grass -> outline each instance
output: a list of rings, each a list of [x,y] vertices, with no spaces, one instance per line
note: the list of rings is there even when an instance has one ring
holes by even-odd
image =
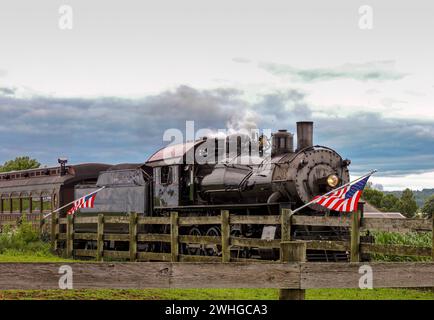
[[[23,219],[21,223],[18,227],[5,226],[0,234],[0,262],[56,262],[69,261],[59,257],[51,252],[49,243],[40,240],[39,233],[31,227],[33,225],[25,220],[25,215],[23,215]]]
[[[72,260],[65,259],[51,253],[47,254],[38,252],[32,253],[27,253],[23,254],[22,252],[14,250],[8,250],[1,254],[0,255],[0,262],[71,262]]]

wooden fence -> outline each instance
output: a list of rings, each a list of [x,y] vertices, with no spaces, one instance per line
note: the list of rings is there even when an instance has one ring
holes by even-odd
[[[0,290],[11,289],[58,289],[65,272],[71,271],[70,278],[73,289],[106,288],[142,289],[147,288],[278,288],[280,299],[305,299],[305,289],[318,288],[359,288],[364,273],[360,267],[370,267],[373,287],[410,288],[434,287],[434,262],[396,263],[357,263],[361,252],[368,252],[404,255],[429,256],[433,254],[432,248],[416,248],[404,246],[368,244],[360,243],[360,233],[366,230],[399,231],[431,231],[434,221],[419,219],[386,219],[372,218],[359,220],[359,213],[354,213],[348,221],[333,217],[312,217],[292,215],[290,210],[284,209],[279,216],[237,216],[223,210],[220,216],[206,217],[179,217],[175,211],[168,217],[138,217],[135,213],[128,216],[116,216],[76,217],[60,218],[53,216],[51,227],[54,235],[52,245],[57,246],[57,241],[65,241],[67,256],[91,256],[100,261],[106,258],[118,258],[132,260],[162,260],[166,262],[117,262],[83,263],[73,261],[61,263],[0,263]],[[351,228],[351,242],[323,241],[290,241],[291,228],[298,225],[325,226],[345,226]],[[230,234],[231,224],[260,224],[281,226],[281,239],[269,240],[235,237]],[[280,261],[275,262],[233,258],[230,251],[231,246],[272,248],[280,248]],[[305,262],[307,249],[336,250],[350,250],[352,263]],[[221,246],[222,257],[180,255],[179,247],[186,243],[211,244]],[[182,235],[178,233],[181,226],[220,224],[222,232],[218,237]],[[137,243],[141,241],[162,241],[170,244],[170,253],[138,252]],[[142,224],[147,225],[153,224],[170,226],[170,234],[160,234],[138,233],[138,226]],[[104,250],[105,240],[129,241],[129,251]],[[103,232],[106,223],[127,224],[129,234],[113,234]],[[97,241],[97,250],[74,250],[74,239]],[[97,233],[74,233],[74,227],[80,224],[96,224]],[[66,233],[59,233],[59,226],[66,224]]]
[[[192,262],[188,263],[170,262],[149,262],[127,263],[117,262],[83,263],[73,261],[60,263],[0,263],[0,290],[19,289],[25,290],[36,289],[65,289],[65,280],[69,282],[66,288],[73,289],[91,289],[102,288],[125,289],[169,288],[279,288],[279,300],[301,300],[305,298],[305,290],[315,288],[395,288],[434,288],[434,262],[364,263],[331,263],[305,262],[307,243],[303,241],[282,241],[280,248],[282,255],[282,261],[265,264],[257,262],[219,263]]]
[[[389,245],[370,243],[360,243],[361,235],[364,231],[408,232],[409,231],[424,232],[433,230],[434,220],[424,219],[364,218],[360,219],[360,212],[356,212],[350,215],[348,219],[326,216],[312,216],[292,215],[292,211],[288,209],[282,209],[280,215],[254,216],[231,215],[229,211],[222,210],[220,216],[184,217],[173,211],[168,217],[143,217],[133,213],[129,215],[117,216],[106,216],[102,214],[91,217],[78,217],[70,216],[63,218],[53,215],[51,227],[53,249],[58,248],[58,242],[62,240],[65,244],[65,253],[67,257],[94,257],[97,261],[101,261],[105,258],[114,259],[127,259],[131,261],[212,262],[231,262],[254,261],[259,260],[231,257],[231,247],[240,247],[277,249],[281,248],[281,241],[291,241],[291,229],[295,226],[322,226],[351,228],[351,241],[329,241],[321,240],[305,241],[307,250],[345,251],[350,253],[350,262],[358,262],[362,253],[370,253],[407,256],[434,257],[434,247],[418,247],[403,245]],[[236,237],[230,234],[231,225],[248,224],[281,225],[281,239],[268,240],[252,238]],[[207,236],[183,235],[178,232],[181,227],[194,225],[220,225],[221,236]],[[208,246],[218,246],[221,256],[212,256],[189,255],[180,252],[180,247],[186,244],[194,244]],[[142,252],[137,250],[137,243],[150,241],[167,243],[170,248],[170,252]],[[139,233],[137,228],[141,225],[169,225],[170,233],[153,234],[149,233]],[[123,241],[129,243],[127,251],[105,250],[103,241]],[[104,227],[107,223],[128,225],[129,233],[106,233]],[[74,240],[96,241],[96,250],[74,249]],[[81,224],[95,224],[97,233],[82,233],[74,232],[75,226]],[[66,233],[59,233],[60,225],[66,225]]]
[[[69,268],[71,285],[73,289],[96,289],[101,288],[124,289],[171,288],[273,288],[280,289],[279,299],[304,299],[306,289],[321,288],[360,288],[361,279],[365,274],[359,271],[370,267],[373,288],[421,288],[434,287],[434,263],[428,262],[368,263],[335,263],[307,262],[272,263],[266,264],[254,262],[240,263],[184,263],[162,262],[120,262],[110,263],[106,262],[94,263],[64,262],[62,263],[0,263],[0,290],[20,289],[24,290],[39,289],[37,290],[58,289],[61,278]]]

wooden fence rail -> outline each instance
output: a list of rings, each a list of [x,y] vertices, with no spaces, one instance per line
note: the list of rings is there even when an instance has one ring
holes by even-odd
[[[57,248],[58,241],[65,241],[66,257],[79,256],[95,257],[98,262],[106,258],[128,259],[132,261],[147,261],[216,262],[245,261],[255,260],[231,257],[231,248],[240,247],[279,249],[282,241],[291,241],[291,229],[295,226],[322,226],[351,228],[351,238],[350,242],[318,240],[306,241],[307,250],[321,250],[350,252],[350,262],[359,262],[361,254],[370,253],[409,256],[434,257],[434,249],[430,247],[417,247],[402,245],[389,245],[360,242],[361,233],[374,230],[399,232],[414,231],[418,232],[431,231],[433,227],[433,221],[426,219],[360,218],[360,212],[355,212],[346,218],[318,216],[303,216],[293,215],[290,209],[282,209],[280,215],[256,216],[248,216],[232,215],[228,210],[222,210],[220,216],[184,217],[173,211],[168,217],[138,217],[136,213],[120,216],[106,216],[102,214],[91,217],[58,218],[55,214],[52,219],[53,248]],[[236,224],[250,224],[281,225],[281,238],[272,240],[231,236],[230,226]],[[220,225],[221,235],[216,236],[181,235],[178,228],[192,225]],[[221,253],[217,256],[188,255],[180,251],[181,245],[190,244],[218,247]],[[141,252],[136,248],[139,241],[150,241],[167,243],[170,248],[170,252]],[[138,233],[138,225],[155,225],[170,225],[170,234]],[[116,251],[104,249],[104,241],[122,241],[129,242],[129,251]],[[104,225],[108,223],[129,225],[129,233],[105,233]],[[96,241],[96,250],[73,249],[74,240]],[[97,233],[74,233],[74,227],[78,224],[96,224]],[[66,224],[66,233],[59,233],[59,228],[61,224]]]
[[[287,290],[300,290],[288,298],[304,298],[300,294],[301,290],[316,288],[359,288],[359,282],[362,275],[359,271],[363,263],[272,263],[268,264],[256,263],[183,263],[161,262],[117,263],[72,263],[0,263],[0,290],[17,289],[29,290],[34,289],[59,289],[59,279],[66,272],[59,268],[68,264],[72,271],[71,278],[74,289],[107,288],[135,289],[156,288],[273,288]],[[433,262],[425,263],[418,262],[414,263],[370,263],[374,288],[389,288],[434,287],[434,266]]]

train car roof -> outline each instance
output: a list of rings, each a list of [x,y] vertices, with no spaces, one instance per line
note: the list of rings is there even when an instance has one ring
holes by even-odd
[[[108,164],[92,163],[73,165],[66,166],[67,170],[66,175],[60,175],[60,167],[41,168],[8,172],[0,173],[0,197],[5,198],[17,195],[27,194],[30,195],[49,195],[59,190],[63,186],[68,186],[89,179],[97,179],[100,172],[106,170],[112,166]]]
[[[153,167],[157,166],[161,166],[175,164],[181,164],[186,154],[191,150],[197,146],[201,144],[207,140],[197,140],[180,144],[171,145],[162,148],[155,153],[147,160],[146,165]]]
[[[117,164],[112,166],[105,171],[108,171],[124,170],[135,169],[142,169],[142,168],[147,165],[144,163],[124,163],[120,164]]]

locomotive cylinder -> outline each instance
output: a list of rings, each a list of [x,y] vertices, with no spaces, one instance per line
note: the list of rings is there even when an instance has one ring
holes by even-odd
[[[313,122],[309,121],[303,121],[301,122],[297,122],[297,151],[299,151],[307,147],[309,147],[313,146]]]

